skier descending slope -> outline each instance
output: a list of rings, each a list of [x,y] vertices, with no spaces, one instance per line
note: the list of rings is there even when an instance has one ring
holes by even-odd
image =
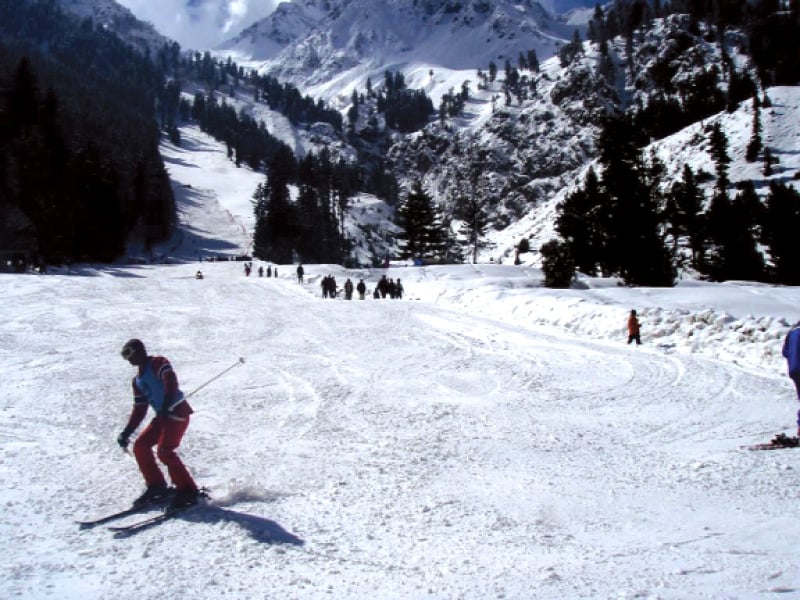
[[[143,342],[137,339],[130,339],[124,346],[121,355],[139,370],[133,381],[134,405],[127,424],[116,440],[123,449],[127,449],[132,434],[145,417],[148,404],[155,410],[156,416],[144,429],[134,443],[133,452],[147,487],[144,493],[134,501],[134,506],[163,501],[171,492],[155,459],[152,448],[156,445],[158,458],[166,465],[171,480],[175,487],[175,494],[170,507],[175,508],[196,504],[200,493],[196,484],[176,452],[189,423],[192,410],[178,386],[177,378],[169,361],[163,356],[148,356]]]

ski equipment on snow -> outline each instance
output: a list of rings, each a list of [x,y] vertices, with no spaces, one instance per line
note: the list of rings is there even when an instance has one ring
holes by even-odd
[[[752,450],[771,450],[793,448],[800,446],[800,438],[788,436],[783,433],[779,433],[774,436],[770,442],[746,446],[747,449]]]
[[[208,493],[201,490],[198,494],[198,502],[191,504],[167,507],[164,511],[156,515],[128,524],[116,526],[110,526],[109,529],[121,537],[134,534],[150,528],[162,523],[190,510],[204,505],[203,501],[209,498]]]
[[[163,509],[170,501],[173,496],[169,495],[163,497],[139,504],[95,519],[80,521],[77,522],[81,530],[93,528],[100,525],[124,518],[128,516],[147,512],[158,509]]]
[[[242,356],[237,361],[237,362],[222,371],[198,387],[187,394],[185,396],[187,399],[220,377],[240,364],[244,364],[245,360]]]

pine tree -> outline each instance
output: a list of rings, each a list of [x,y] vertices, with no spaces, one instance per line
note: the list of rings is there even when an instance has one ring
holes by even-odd
[[[797,233],[800,229],[800,194],[792,187],[779,182],[770,182],[770,191],[767,197],[762,222],[761,242],[768,248],[772,264],[771,270],[774,282],[788,285],[800,285],[800,246],[797,242]]]
[[[709,234],[711,245],[705,272],[714,280],[719,281],[738,279],[759,281],[763,279],[764,273],[763,259],[757,249],[755,235],[755,224],[751,206],[755,195],[754,187],[738,195],[732,202],[726,192],[718,191],[713,198],[708,212]]]
[[[266,181],[259,185],[254,195],[256,221],[254,235],[254,253],[257,258],[278,263],[291,263],[294,259],[294,251],[297,233],[297,226],[293,206],[290,200],[288,185],[294,176],[295,164],[294,157],[289,150],[278,152],[269,165]]]
[[[540,65],[535,49],[530,49],[527,53],[527,61],[528,67],[532,72],[538,73],[540,69]]]
[[[672,255],[662,239],[662,221],[661,206],[664,202],[658,190],[659,184],[658,178],[659,166],[651,159],[649,168],[636,145],[637,134],[631,118],[621,118],[607,122],[601,135],[601,161],[605,167],[601,183],[608,201],[600,224],[604,235],[604,271],[619,273],[628,285],[669,286],[674,285],[676,274]]]
[[[564,243],[557,240],[551,240],[540,247],[540,251],[543,260],[542,265],[542,270],[545,277],[545,286],[549,288],[569,288],[572,281],[575,275],[575,264],[570,255],[568,246]]]
[[[763,256],[757,246],[758,230],[758,225],[762,220],[763,206],[756,192],[755,187],[752,181],[746,181],[741,184],[741,188],[732,201],[732,211],[733,221],[730,225],[730,229],[733,235],[731,243],[734,250],[732,260],[736,265],[736,276],[741,279],[752,281],[763,281],[765,277],[765,265]]]
[[[746,149],[746,160],[749,162],[755,162],[757,159],[762,147],[760,111],[758,96],[754,94],[752,103],[753,117],[753,121],[751,137]]]
[[[774,156],[770,148],[765,146],[763,153],[763,167],[762,172],[764,176],[771,176],[774,172],[773,165],[779,162],[778,158]]]
[[[572,41],[564,45],[558,51],[559,60],[562,67],[567,67],[577,58],[583,54],[583,46],[578,29],[574,30]]]
[[[590,167],[584,180],[584,187],[566,196],[565,200],[557,206],[558,214],[554,227],[563,240],[578,270],[589,275],[595,275],[599,260],[603,253],[600,231],[599,214],[607,200],[600,186],[599,181],[594,169]]]
[[[692,256],[692,266],[699,269],[703,261],[703,256],[706,240],[705,220],[703,211],[704,195],[697,183],[694,173],[689,165],[685,163],[682,180],[673,184],[668,203],[669,207],[668,211],[672,227],[671,231],[677,250],[677,244],[680,237],[684,236],[688,238]]]
[[[723,192],[727,189],[729,184],[728,171],[728,166],[731,160],[727,150],[728,146],[728,140],[719,122],[715,122],[709,132],[709,136],[710,152],[715,163],[717,171],[717,181],[716,188],[718,192]]]
[[[412,185],[405,201],[397,211],[398,224],[405,230],[398,236],[402,242],[401,253],[401,258],[424,258],[429,256],[431,252],[431,235],[436,226],[436,215],[432,199],[424,190],[420,181],[416,180]]]
[[[484,204],[477,198],[472,195],[461,203],[459,215],[462,219],[462,225],[460,233],[466,238],[467,244],[470,249],[473,264],[477,264],[477,256],[479,251],[487,246],[484,240],[489,222],[488,216]]]
[[[709,241],[709,246],[703,272],[716,281],[723,281],[731,278],[732,265],[728,261],[727,225],[732,219],[732,211],[730,201],[726,192],[721,192],[717,190],[712,199],[707,214]]]

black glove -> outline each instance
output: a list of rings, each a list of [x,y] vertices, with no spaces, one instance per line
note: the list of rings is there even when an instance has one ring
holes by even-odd
[[[132,433],[127,427],[118,435],[117,439],[117,443],[122,449],[126,449],[130,442],[130,437]]]

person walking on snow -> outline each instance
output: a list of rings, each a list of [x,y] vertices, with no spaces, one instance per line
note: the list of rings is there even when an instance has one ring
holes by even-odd
[[[629,334],[627,344],[629,344],[635,340],[637,345],[641,345],[640,332],[640,324],[635,310],[631,310],[628,320],[627,326]]]
[[[782,355],[787,359],[788,374],[794,383],[797,392],[798,400],[800,402],[800,320],[790,330],[785,337],[782,349]],[[800,410],[798,410],[797,417],[797,423],[798,427],[797,434],[800,438]]]
[[[133,452],[147,487],[144,493],[134,501],[134,506],[166,500],[173,492],[167,485],[164,476],[155,459],[153,447],[157,447],[157,456],[166,467],[175,489],[171,507],[189,506],[196,503],[199,496],[198,487],[176,452],[187,429],[193,411],[179,388],[177,377],[169,361],[163,356],[148,356],[143,342],[137,339],[131,339],[124,345],[121,355],[139,370],[132,381],[134,403],[127,424],[116,440],[124,450],[129,445],[131,435],[145,418],[149,404],[157,414],[134,441]]]

